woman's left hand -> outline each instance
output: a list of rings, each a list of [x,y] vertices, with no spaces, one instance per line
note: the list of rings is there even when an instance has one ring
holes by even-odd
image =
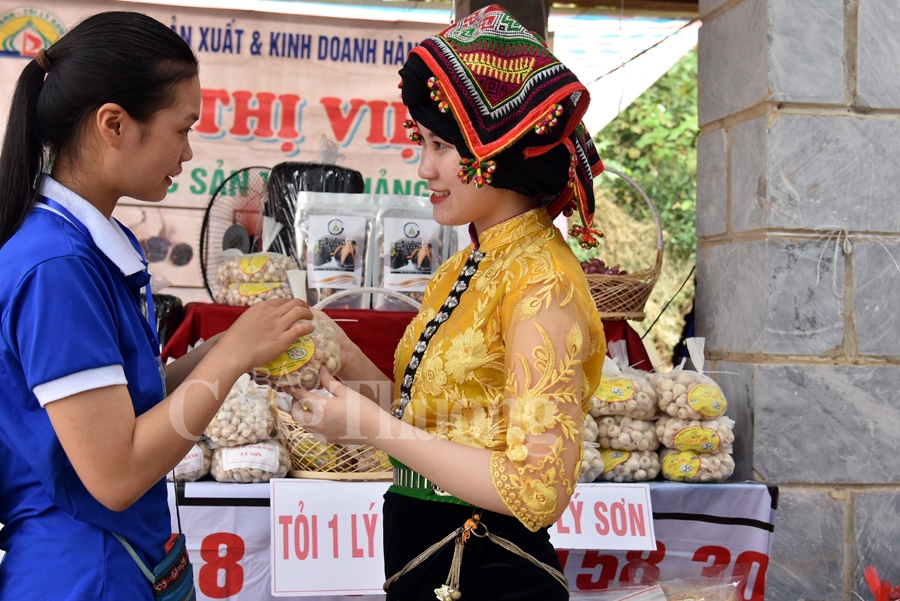
[[[322,397],[301,388],[284,388],[294,399],[291,412],[293,419],[305,429],[324,438],[327,442],[347,444],[368,444],[368,432],[378,421],[378,412],[382,411],[374,401],[352,390],[334,378],[323,366],[320,370],[320,383],[334,397]]]

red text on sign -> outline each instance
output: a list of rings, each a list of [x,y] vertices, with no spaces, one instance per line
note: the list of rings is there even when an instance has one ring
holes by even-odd
[[[593,509],[597,522],[595,526],[597,533],[604,536],[609,534],[611,529],[616,536],[624,536],[628,534],[632,536],[646,536],[645,512],[642,504],[626,503],[623,498],[621,502],[611,503],[608,508],[605,502],[599,501],[595,503]]]
[[[306,101],[296,94],[276,94],[266,91],[253,92],[245,90],[203,89],[200,118],[194,129],[199,134],[217,137],[225,132],[239,139],[255,138],[265,140],[279,139],[285,141],[284,149],[293,148],[293,142],[303,137],[298,128]],[[402,124],[408,117],[408,112],[402,102],[392,102],[354,98],[347,100],[334,97],[322,97],[319,102],[331,127],[336,142],[345,145],[351,141],[364,122],[368,120],[368,133],[365,140],[370,145],[383,147],[389,144],[395,146],[414,146]],[[229,127],[223,120],[228,113],[232,113],[232,122]]]
[[[348,515],[332,514],[326,523],[326,528],[331,532],[331,557],[338,560],[341,556],[342,548],[340,542],[340,534],[348,526],[351,540],[350,556],[354,558],[375,558],[377,549],[376,540],[379,513],[353,513]],[[300,512],[299,516],[281,515],[276,518],[280,528],[281,542],[278,551],[284,560],[296,559],[302,561],[319,559],[319,539],[320,533],[318,515],[307,516]]]
[[[243,588],[244,580],[244,568],[238,563],[245,555],[245,543],[241,537],[232,533],[220,532],[208,535],[202,540],[200,552],[201,558],[204,563],[199,569],[198,578],[199,588],[203,595],[213,599],[224,599],[236,595]]]
[[[731,574],[732,580],[740,583],[740,598],[746,601],[763,601],[765,588],[765,577],[768,566],[768,555],[755,551],[745,551],[736,558]],[[698,548],[691,559],[695,562],[706,564],[700,574],[705,577],[717,577],[723,575],[732,561],[731,553],[728,549],[717,546],[706,546]]]

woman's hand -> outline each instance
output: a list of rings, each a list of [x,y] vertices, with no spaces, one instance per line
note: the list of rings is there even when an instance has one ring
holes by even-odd
[[[253,305],[237,319],[233,325],[225,332],[213,350],[219,356],[226,356],[239,361],[241,371],[249,371],[256,367],[263,366],[285,351],[295,340],[312,332],[315,327],[310,323],[295,324],[300,319],[312,319],[312,312],[307,303],[296,299],[274,299]]]
[[[295,398],[291,412],[293,418],[308,431],[323,437],[326,441],[345,444],[368,444],[373,431],[377,431],[380,409],[374,401],[352,390],[334,378],[323,366],[320,370],[320,383],[333,397],[322,397],[301,388],[287,388],[283,390]]]

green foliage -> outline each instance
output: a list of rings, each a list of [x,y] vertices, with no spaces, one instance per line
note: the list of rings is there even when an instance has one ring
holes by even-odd
[[[630,176],[644,188],[659,211],[666,244],[666,252],[677,261],[693,261],[696,248],[695,220],[696,204],[696,153],[699,130],[697,112],[697,52],[692,50],[612,122],[595,136],[595,142],[604,163]],[[637,191],[621,178],[611,178],[609,188],[616,197],[616,202],[632,216],[641,220],[650,219],[649,209]]]

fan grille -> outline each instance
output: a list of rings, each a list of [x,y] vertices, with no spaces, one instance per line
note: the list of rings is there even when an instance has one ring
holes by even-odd
[[[263,213],[267,198],[267,191],[270,167],[246,167],[231,174],[213,193],[205,213],[201,229],[200,246],[200,263],[204,284],[211,297],[215,299],[220,292],[222,285],[218,283],[216,276],[224,261],[220,252],[234,244],[233,240],[225,240],[226,231],[233,225],[240,225],[246,229],[250,239],[250,252],[259,252],[261,248]]]

